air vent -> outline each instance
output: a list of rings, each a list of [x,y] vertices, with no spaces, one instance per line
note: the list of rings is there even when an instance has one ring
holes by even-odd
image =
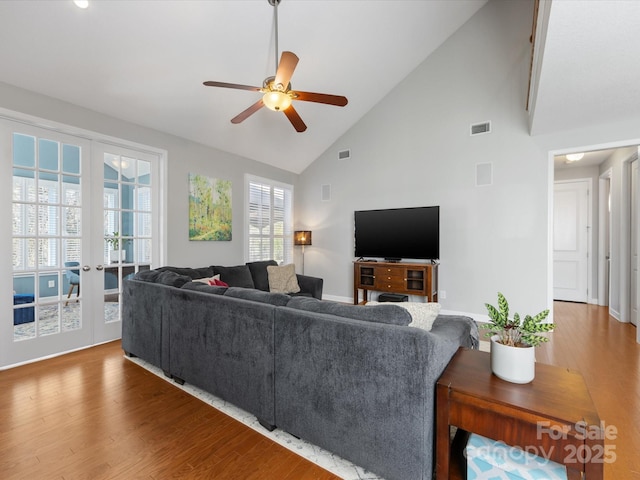
[[[350,149],[346,149],[338,152],[338,159],[341,160],[346,160],[351,158],[351,153]]]
[[[493,180],[492,163],[477,163],[476,166],[476,186],[489,186],[493,184]]]
[[[489,121],[480,123],[474,124],[472,124],[471,127],[470,132],[471,136],[489,133],[491,133],[491,123],[492,122]]]
[[[323,184],[321,187],[321,200],[324,201],[330,201],[331,199],[331,185],[329,184]]]

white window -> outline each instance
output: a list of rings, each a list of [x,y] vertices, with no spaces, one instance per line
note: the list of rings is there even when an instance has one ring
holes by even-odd
[[[247,261],[274,260],[281,264],[293,263],[293,186],[258,177],[246,176],[245,185],[248,224],[246,238],[246,255]]]

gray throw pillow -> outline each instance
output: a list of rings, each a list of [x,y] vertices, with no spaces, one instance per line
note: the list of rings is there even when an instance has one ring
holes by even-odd
[[[191,278],[185,275],[179,275],[178,273],[171,271],[164,271],[159,273],[157,277],[156,283],[160,283],[165,285],[172,286],[180,288],[186,283],[191,281]]]
[[[267,269],[268,266],[278,266],[277,262],[274,260],[268,260],[266,261],[262,261],[250,262],[246,264],[250,270],[254,285],[256,289],[264,291],[269,291],[269,283]]]
[[[157,277],[159,276],[161,272],[157,270],[146,270],[144,271],[140,271],[135,274],[134,279],[137,280],[154,283],[157,281]]]
[[[184,275],[188,276],[193,279],[195,279],[214,276],[211,267],[204,267],[196,268],[186,267],[182,267],[164,266],[157,269],[159,272],[166,271],[171,271],[176,273],[180,275]]]
[[[241,265],[239,266],[233,266],[229,267],[221,266],[212,266],[214,276],[215,275],[220,274],[220,280],[232,287],[255,288],[255,286],[248,265]]]

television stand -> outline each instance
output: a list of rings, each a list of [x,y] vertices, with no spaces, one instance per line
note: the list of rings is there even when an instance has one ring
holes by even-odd
[[[384,262],[376,262],[354,261],[354,304],[360,304],[359,291],[363,289],[363,304],[368,301],[368,291],[376,291],[410,295],[425,296],[429,302],[437,302],[438,296],[438,264],[426,263]]]

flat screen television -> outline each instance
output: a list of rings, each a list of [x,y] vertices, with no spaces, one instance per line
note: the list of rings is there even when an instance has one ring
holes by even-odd
[[[355,211],[355,257],[363,258],[367,257],[382,258],[392,261],[398,261],[402,259],[422,259],[435,260],[439,259],[439,206],[401,208],[377,210]]]

